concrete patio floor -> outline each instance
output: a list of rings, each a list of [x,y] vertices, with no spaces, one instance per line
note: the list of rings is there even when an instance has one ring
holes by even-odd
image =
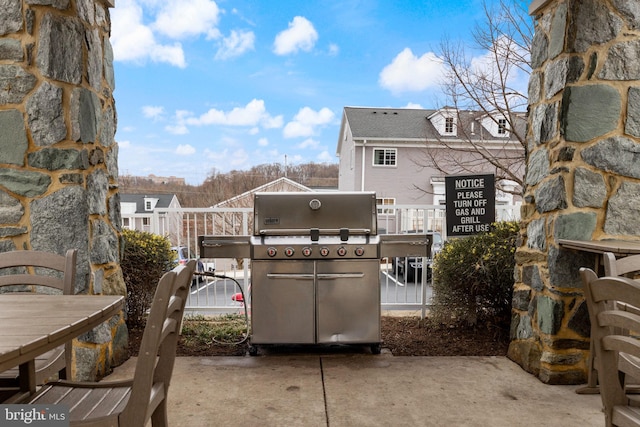
[[[345,427],[350,426],[477,426],[508,427],[559,426],[568,427],[603,426],[604,420],[599,395],[580,395],[575,393],[577,386],[553,386],[544,384],[505,357],[395,357],[384,350],[381,355],[359,354],[274,354],[240,357],[177,357],[168,399],[169,423],[173,426],[203,427],[208,426],[316,426]],[[135,362],[133,357],[105,380],[131,376]]]

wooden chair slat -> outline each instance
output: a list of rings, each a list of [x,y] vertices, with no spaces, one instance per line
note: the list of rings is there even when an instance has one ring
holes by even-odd
[[[613,425],[620,426],[635,426],[640,425],[640,408],[631,406],[617,406],[613,408],[612,421]]]
[[[591,325],[591,339],[600,387],[600,392],[605,414],[605,422],[607,426],[640,426],[640,409],[632,407],[627,393],[629,389],[626,385],[640,380],[640,338],[636,335],[628,334],[630,330],[640,330],[639,316],[633,312],[627,311],[625,306],[640,307],[640,286],[634,280],[618,276],[598,278],[593,270],[581,267],[580,274],[582,279]]]
[[[608,326],[620,328],[627,330],[627,331],[640,330],[640,316],[633,311],[627,311],[628,305],[617,304],[616,310],[609,310],[601,312],[598,316],[599,323],[604,326]]]

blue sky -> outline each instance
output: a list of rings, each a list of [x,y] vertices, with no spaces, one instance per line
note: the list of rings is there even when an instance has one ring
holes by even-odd
[[[244,170],[263,163],[338,163],[335,154],[342,111],[344,106],[437,108],[443,104],[439,79],[443,70],[436,53],[444,37],[472,45],[471,33],[475,24],[485,21],[482,0],[365,0],[359,1],[239,0],[118,0],[111,11],[112,25],[111,42],[114,50],[116,83],[114,94],[118,116],[119,169],[121,175],[183,176],[189,184],[200,185],[212,171]],[[480,59],[484,52],[474,53]]]

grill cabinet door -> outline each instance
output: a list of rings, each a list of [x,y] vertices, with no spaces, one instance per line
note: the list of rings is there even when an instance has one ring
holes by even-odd
[[[377,343],[381,342],[380,321],[380,270],[379,259],[371,260],[349,260],[317,261],[317,335],[318,343]]]
[[[315,317],[314,266],[313,261],[289,261],[283,260],[273,261],[253,260],[252,265],[251,306],[251,343],[256,344],[310,344],[315,342]]]

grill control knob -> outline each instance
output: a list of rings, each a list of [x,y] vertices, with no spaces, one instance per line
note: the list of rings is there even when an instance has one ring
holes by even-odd
[[[355,255],[361,257],[359,256],[363,256],[365,252],[364,248],[361,247],[357,247],[355,250]]]
[[[302,252],[303,256],[308,257],[311,255],[312,251],[312,249],[308,247],[304,247],[302,250]]]
[[[344,247],[342,246],[337,249],[337,253],[338,255],[343,257],[344,256],[347,254],[347,249]]]
[[[295,251],[292,247],[289,247],[285,248],[285,255],[288,257],[292,257],[294,255]]]
[[[275,257],[277,254],[277,249],[274,247],[271,247],[267,248],[267,255],[270,257]]]
[[[329,250],[327,247],[322,247],[320,250],[320,255],[324,257],[326,257],[328,256],[330,251]]]

